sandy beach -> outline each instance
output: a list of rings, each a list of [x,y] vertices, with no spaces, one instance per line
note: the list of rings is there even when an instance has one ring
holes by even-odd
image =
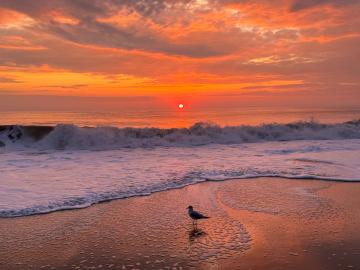
[[[232,180],[221,182],[209,182],[188,186],[184,188],[160,192],[149,196],[128,198],[95,205],[85,209],[54,212],[49,214],[15,218],[0,218],[0,270],[19,269],[273,269],[360,269],[360,184],[312,180],[297,180],[274,178],[260,178],[258,179]],[[191,220],[188,218],[186,208],[191,203],[195,209],[209,215],[210,219],[198,223],[202,233],[193,234]]]

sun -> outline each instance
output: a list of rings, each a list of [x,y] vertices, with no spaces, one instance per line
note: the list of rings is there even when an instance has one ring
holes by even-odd
[[[181,103],[178,105],[179,109],[183,109],[184,107],[185,106]]]

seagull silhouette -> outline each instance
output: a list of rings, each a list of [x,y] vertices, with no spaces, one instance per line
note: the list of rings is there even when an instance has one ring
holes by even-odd
[[[192,207],[191,205],[187,207],[188,211],[188,213],[190,217],[193,221],[193,226],[194,230],[197,230],[197,220],[202,219],[207,219],[210,217],[205,216],[202,214],[198,212],[193,210],[193,205]]]

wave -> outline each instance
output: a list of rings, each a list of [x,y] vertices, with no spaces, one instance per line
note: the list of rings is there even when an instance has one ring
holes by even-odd
[[[76,150],[105,150],[125,148],[142,148],[184,146],[197,146],[211,144],[235,144],[259,142],[274,141],[317,140],[329,140],[360,139],[360,119],[358,120],[335,124],[324,124],[313,121],[307,122],[303,121],[285,124],[265,124],[257,126],[249,126],[245,125],[237,126],[228,126],[222,127],[215,124],[204,122],[197,123],[188,128],[170,128],[166,129],[156,128],[136,128],[98,127],[80,127],[73,125],[67,125],[61,124],[54,127],[46,126],[20,126],[16,125],[8,126],[0,126],[0,148],[4,147],[23,146],[33,148],[63,150],[67,149]]]

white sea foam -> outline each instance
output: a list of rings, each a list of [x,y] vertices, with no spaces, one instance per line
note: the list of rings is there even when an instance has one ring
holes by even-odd
[[[98,202],[120,198],[143,195],[205,181],[220,181],[232,178],[243,178],[267,176],[279,176],[291,178],[311,178],[347,181],[360,181],[360,141],[359,123],[324,125],[313,123],[299,123],[288,125],[269,125],[257,127],[232,127],[224,128],[208,125],[196,125],[188,129],[152,129],[80,128],[69,125],[61,125],[37,142],[30,136],[25,136],[13,142],[3,133],[1,140],[6,142],[6,146],[0,148],[0,217],[10,217],[42,213],[65,209],[82,208]],[[97,150],[110,149],[106,151]]]
[[[148,148],[162,146],[168,147],[189,146],[195,146],[213,144],[236,144],[254,142],[279,141],[308,140],[360,139],[360,120],[358,121],[349,122],[338,124],[323,124],[315,122],[299,122],[287,124],[267,124],[256,126],[235,126],[221,127],[217,125],[208,123],[198,123],[188,128],[175,128],[171,129],[149,128],[127,128],[105,127],[90,128],[78,127],[74,125],[57,125],[49,134],[46,129],[41,140],[34,140],[35,127],[30,134],[24,127],[16,127],[11,130],[6,130],[0,133],[0,140],[6,143],[7,147],[12,147],[21,145],[33,148],[49,149],[96,150],[105,150],[125,148]]]

